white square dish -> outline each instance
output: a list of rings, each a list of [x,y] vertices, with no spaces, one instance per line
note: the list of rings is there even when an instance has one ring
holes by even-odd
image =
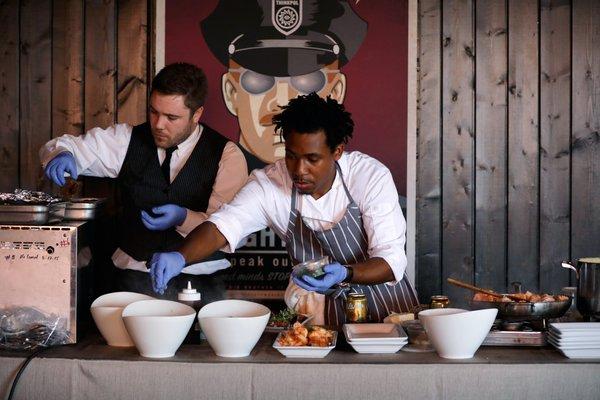
[[[327,347],[309,346],[281,346],[277,343],[283,332],[279,333],[273,344],[273,347],[286,357],[291,358],[324,358],[331,350],[335,348],[337,341],[337,332],[333,330],[333,337],[331,345]]]
[[[343,324],[343,330],[348,342],[357,343],[368,343],[372,344],[379,343],[398,343],[402,342],[406,343],[408,341],[408,337],[400,325],[388,323],[365,323],[361,324]]]
[[[550,338],[549,337],[548,342],[557,348],[561,349],[565,349],[569,350],[574,349],[600,349],[600,342],[590,343],[591,342],[571,343],[564,343],[558,342]]]
[[[600,349],[558,349],[567,357],[573,359],[600,359]]]
[[[600,335],[600,322],[569,322],[565,323],[551,323],[550,328],[562,334],[573,332],[595,332]]]
[[[547,336],[548,340],[552,340],[560,344],[570,344],[581,343],[596,344],[600,344],[600,336],[596,335],[597,336],[582,336],[578,337],[562,336],[556,336],[553,332],[549,332]]]
[[[399,350],[407,344],[407,342],[391,343],[361,343],[347,341],[353,347],[356,352],[364,354],[389,354],[398,352]]]

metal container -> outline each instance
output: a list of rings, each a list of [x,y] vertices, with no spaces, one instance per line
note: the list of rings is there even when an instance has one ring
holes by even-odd
[[[91,298],[91,252],[88,246],[91,239],[89,225],[84,222],[66,222],[59,225],[26,226],[22,225],[0,225],[0,309],[23,308],[33,308],[47,316],[57,317],[61,327],[68,333],[68,342],[75,342],[89,321],[89,306]]]
[[[561,317],[569,308],[571,303],[570,297],[568,300],[551,302],[514,302],[516,301],[506,302],[472,301],[471,304],[474,309],[498,308],[498,318],[509,321],[516,321],[537,320]]]
[[[566,268],[573,269],[576,273],[578,282],[577,299],[577,308],[582,315],[587,320],[600,320],[600,257],[579,258],[575,267],[572,262],[563,262],[562,266]]]
[[[435,296],[431,296],[430,304],[430,308],[446,308],[449,306],[450,302],[448,297],[444,295],[433,295]]]
[[[105,199],[99,198],[72,198],[66,205],[64,217],[67,220],[92,220],[98,217],[104,209]]]
[[[366,295],[357,293],[351,293],[347,295],[346,306],[346,322],[352,323],[356,323],[367,322],[369,319],[369,313]]]
[[[35,225],[42,225],[61,221],[64,217],[65,213],[66,203],[62,202],[55,202],[57,203],[45,204],[4,204],[0,205],[0,224]]]

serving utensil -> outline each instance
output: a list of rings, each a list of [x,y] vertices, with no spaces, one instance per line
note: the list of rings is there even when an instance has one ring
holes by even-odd
[[[447,278],[447,282],[457,286],[475,291],[489,295],[493,297],[500,298],[506,297],[512,300],[517,301],[522,301],[522,298],[509,294],[503,294],[497,293],[491,290],[484,289],[467,283],[462,281],[451,278]]]

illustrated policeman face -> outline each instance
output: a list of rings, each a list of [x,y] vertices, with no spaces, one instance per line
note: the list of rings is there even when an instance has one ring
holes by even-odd
[[[296,189],[302,194],[307,194],[312,195],[316,200],[328,192],[331,187],[336,174],[335,167],[335,162],[340,159],[344,149],[344,145],[340,144],[332,151],[327,144],[327,140],[325,131],[321,130],[313,133],[307,133],[291,132],[285,144],[285,161],[288,172]]]
[[[186,140],[189,137],[196,127],[203,111],[203,107],[198,108],[194,113],[184,103],[185,97],[182,95],[168,95],[155,91],[153,91],[150,97],[149,114],[149,120],[154,141],[157,147],[163,148],[167,148],[175,146]]]
[[[346,85],[346,78],[338,69],[337,61],[309,74],[289,77],[274,77],[261,74],[244,68],[230,60],[229,71],[222,76],[222,90],[224,99],[229,111],[238,118],[240,129],[240,144],[248,151],[256,156],[264,162],[271,163],[285,156],[285,147],[280,135],[276,133],[272,121],[272,117],[281,111],[280,107],[286,105],[289,100],[303,94],[307,94],[314,91],[324,98],[329,95],[341,104],[344,98]]]

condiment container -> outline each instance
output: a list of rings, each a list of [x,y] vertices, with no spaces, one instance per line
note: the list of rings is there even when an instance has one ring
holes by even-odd
[[[189,280],[186,288],[182,289],[178,294],[178,302],[185,304],[191,307],[195,310],[197,315],[202,305],[201,302],[201,293],[197,292],[197,290],[191,286],[191,282]],[[200,327],[197,319],[194,324],[193,324],[187,337],[185,342],[198,342],[200,338]]]
[[[405,330],[407,334],[408,338],[408,343],[414,346],[425,349],[432,349],[431,344],[428,337],[426,332],[422,324],[419,320],[411,320],[409,321],[404,321],[401,325]]]
[[[435,296],[431,296],[430,307],[430,308],[434,309],[435,308],[447,308],[450,304],[449,298],[447,296],[443,295],[433,295]]]

